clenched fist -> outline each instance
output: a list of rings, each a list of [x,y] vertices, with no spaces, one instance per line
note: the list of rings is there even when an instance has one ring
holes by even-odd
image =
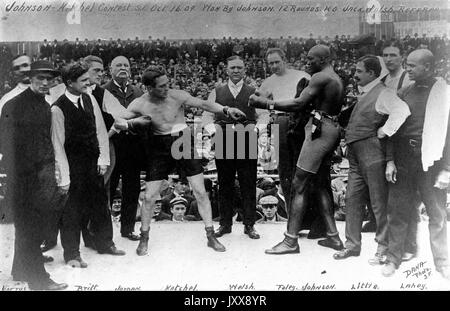
[[[240,110],[236,108],[229,108],[227,113],[233,120],[242,121],[246,119],[246,114]]]
[[[147,115],[145,115],[129,120],[128,121],[128,128],[133,131],[135,130],[139,130],[144,129],[150,126],[151,124],[151,117]]]

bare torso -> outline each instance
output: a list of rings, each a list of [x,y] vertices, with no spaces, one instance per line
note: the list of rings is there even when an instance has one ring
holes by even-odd
[[[137,115],[149,115],[152,119],[152,132],[156,135],[167,135],[178,132],[187,127],[184,115],[184,98],[182,91],[174,90],[169,90],[167,98],[154,100],[146,93],[132,102],[127,109]]]
[[[316,73],[312,76],[311,83],[316,85],[318,91],[313,101],[313,105],[314,109],[322,111],[330,115],[337,115],[341,111],[341,107],[343,102],[343,98],[344,92],[343,84],[339,76],[335,73],[331,67],[327,67],[321,71]]]

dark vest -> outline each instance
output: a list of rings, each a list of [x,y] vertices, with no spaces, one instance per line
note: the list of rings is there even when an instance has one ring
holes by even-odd
[[[84,110],[78,108],[64,95],[59,98],[54,104],[60,108],[64,114],[65,138],[64,148],[68,159],[71,174],[77,167],[86,166],[90,163],[85,161],[97,161],[100,153],[98,139],[97,140],[95,118],[92,103],[88,95],[82,94],[82,99],[84,107]]]
[[[372,137],[377,136],[377,130],[387,121],[387,116],[377,112],[375,108],[376,102],[381,92],[387,88],[380,82],[374,87],[363,97],[359,100],[352,112],[346,131],[346,140],[347,144]]]
[[[102,113],[103,118],[106,126],[107,131],[109,131],[112,126],[114,122],[114,119],[112,115],[108,113],[103,110],[103,100],[105,91],[102,87],[98,86],[96,86],[92,93],[98,104]]]
[[[255,92],[254,88],[249,86],[244,83],[241,90],[236,98],[234,98],[227,85],[220,86],[215,89],[216,93],[216,102],[224,106],[234,107],[239,109],[246,114],[247,120],[251,122],[255,122],[256,118],[255,107],[248,107],[248,100],[251,95]],[[225,117],[220,114],[215,114],[215,121],[222,121],[226,123],[233,123],[233,119]]]

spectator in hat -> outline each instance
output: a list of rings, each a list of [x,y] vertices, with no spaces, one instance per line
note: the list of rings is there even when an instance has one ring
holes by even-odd
[[[257,208],[263,211],[264,216],[256,222],[261,223],[266,223],[283,222],[287,222],[287,219],[279,215],[277,211],[278,211],[278,207],[279,201],[275,196],[269,195],[270,196],[265,196],[260,199],[259,203]]]
[[[152,221],[153,221],[172,220],[172,216],[162,211],[162,200],[163,199],[159,198],[155,201],[155,205],[153,217]]]
[[[51,138],[51,116],[50,107],[45,99],[54,78],[59,74],[48,61],[39,61],[32,63],[28,72],[30,87],[25,89],[21,93],[5,103],[0,120],[0,152],[3,156],[2,163],[6,169],[8,187],[5,200],[9,204],[14,216],[15,234],[14,259],[11,273],[15,281],[27,281],[31,290],[61,290],[67,288],[67,284],[54,282],[46,271],[40,245],[44,237],[43,228],[46,220],[45,215],[52,212],[61,205],[64,198],[65,191],[57,186],[55,170],[55,156],[53,150]]]
[[[188,205],[188,201],[185,199],[181,197],[176,197],[170,201],[170,210],[172,214],[171,220],[175,222],[195,221],[196,220],[195,216],[191,215],[186,215],[186,213]]]

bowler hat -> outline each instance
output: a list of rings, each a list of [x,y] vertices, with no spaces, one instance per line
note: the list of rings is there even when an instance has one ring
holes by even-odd
[[[30,71],[28,71],[28,75],[34,75],[38,73],[50,73],[54,75],[54,76],[58,76],[60,74],[59,71],[55,70],[53,66],[49,61],[43,60],[40,60],[33,62],[30,67]]]

